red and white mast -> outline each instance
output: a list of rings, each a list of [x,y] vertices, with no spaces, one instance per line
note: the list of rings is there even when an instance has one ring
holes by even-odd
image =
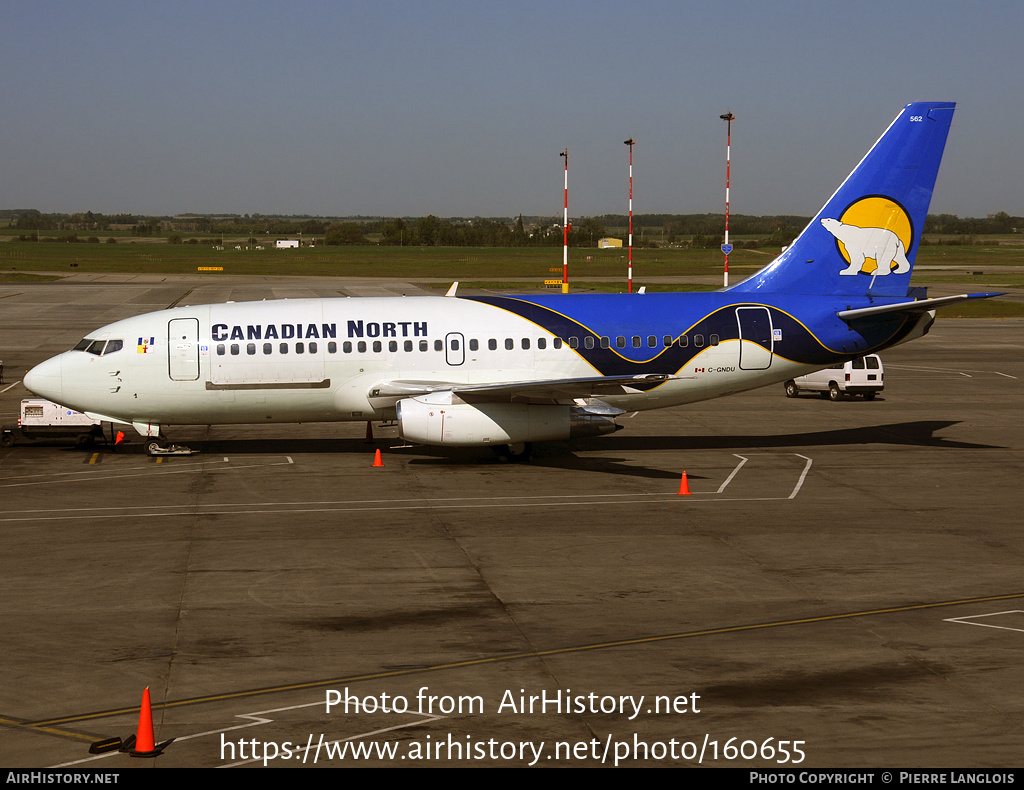
[[[632,293],[632,248],[633,244],[632,225],[632,198],[633,194],[632,175],[632,148],[635,141],[631,138],[623,142],[629,147],[629,218],[628,241],[628,293]]]
[[[564,194],[563,238],[563,272],[562,293],[566,295],[569,291],[568,280],[568,234],[569,230],[568,217],[568,152],[566,149],[559,155],[565,159]]]
[[[736,117],[730,112],[719,116],[727,122],[726,190],[725,195],[725,231],[724,242],[721,249],[724,255],[724,287],[728,287],[729,282],[728,269],[728,258],[729,254],[732,250],[732,245],[729,244],[729,205],[730,171],[731,127],[731,121]]]

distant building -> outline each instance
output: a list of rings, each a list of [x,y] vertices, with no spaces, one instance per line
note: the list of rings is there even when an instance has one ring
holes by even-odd
[[[276,248],[280,249],[289,248],[297,248],[301,245],[298,240],[286,239],[288,240],[276,240]]]
[[[607,237],[598,240],[598,249],[615,248],[621,248],[623,245],[622,239]]]

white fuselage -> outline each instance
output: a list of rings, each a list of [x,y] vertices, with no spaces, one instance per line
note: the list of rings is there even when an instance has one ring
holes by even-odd
[[[30,389],[74,409],[141,427],[147,425],[333,421],[395,418],[395,399],[373,398],[375,389],[391,381],[484,384],[589,378],[602,375],[587,360],[564,339],[511,312],[478,302],[440,297],[286,300],[174,308],[113,323],[89,335],[94,348],[67,352],[35,368],[25,382]],[[673,371],[675,378],[648,392],[602,396],[603,401],[627,410],[659,408],[712,398],[777,382],[808,369],[736,337],[713,345],[709,336],[685,369]],[[651,357],[686,328],[685,318],[671,332],[637,335]],[[750,371],[740,368],[741,343],[765,357],[764,366]],[[635,342],[632,334],[607,338],[610,348]]]

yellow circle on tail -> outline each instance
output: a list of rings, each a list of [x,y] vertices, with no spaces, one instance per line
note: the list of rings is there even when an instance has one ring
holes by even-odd
[[[910,251],[913,239],[913,230],[911,222],[905,210],[893,200],[879,196],[865,197],[851,205],[839,219],[842,223],[862,228],[875,228],[891,230],[902,242],[905,251]],[[877,264],[870,257],[863,264],[861,271],[870,275],[877,268]],[[846,261],[850,263],[850,256],[842,242],[837,239],[837,246]]]

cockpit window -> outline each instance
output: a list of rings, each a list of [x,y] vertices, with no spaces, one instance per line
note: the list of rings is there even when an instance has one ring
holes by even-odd
[[[75,346],[73,350],[78,351],[84,351],[99,356],[107,355],[119,351],[123,348],[123,339],[117,339],[108,341],[104,340],[94,340],[89,338],[85,338]]]

